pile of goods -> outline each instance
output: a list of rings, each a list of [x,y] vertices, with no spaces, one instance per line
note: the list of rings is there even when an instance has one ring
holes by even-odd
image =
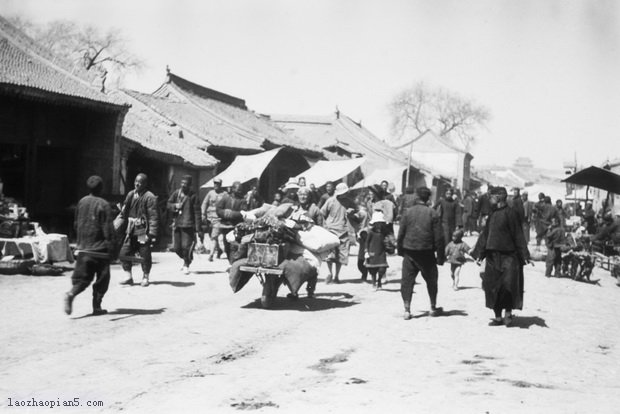
[[[268,205],[245,214],[245,221],[237,225],[227,238],[231,245],[231,256],[233,263],[229,272],[229,279],[232,290],[236,292],[245,286],[253,274],[257,274],[265,289],[270,288],[270,294],[274,297],[280,284],[286,284],[292,295],[296,295],[302,284],[316,277],[324,254],[338,245],[339,241],[337,236],[305,219],[305,217],[295,216],[291,205],[282,205],[274,208]]]

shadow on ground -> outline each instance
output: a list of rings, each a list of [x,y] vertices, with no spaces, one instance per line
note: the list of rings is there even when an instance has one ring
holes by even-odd
[[[515,316],[513,319],[512,324],[508,327],[513,328],[517,327],[523,329],[528,329],[533,325],[541,327],[548,328],[546,324],[545,320],[537,316]]]
[[[461,316],[468,316],[468,313],[462,310],[444,310],[443,312],[436,316],[437,317]],[[423,317],[427,317],[431,315],[429,315],[429,311],[425,311],[420,314],[413,316],[414,319]]]
[[[301,297],[293,300],[283,296],[276,297],[272,307],[268,311],[293,311],[308,312],[321,311],[339,308],[345,308],[359,304],[359,302],[352,300],[353,296],[347,293],[325,293],[321,294],[316,294],[314,298]],[[262,309],[260,298],[252,302],[241,307],[247,309]]]
[[[185,282],[165,281],[152,281],[151,280],[150,285],[169,285],[175,287],[186,287],[193,286],[196,284],[193,282]]]
[[[127,318],[132,316],[143,315],[157,315],[163,313],[167,308],[151,309],[139,309],[119,308],[109,312],[103,315],[97,315],[99,316],[122,315],[126,315],[124,316],[110,319],[110,321],[114,321]],[[92,314],[87,314],[82,316],[73,318],[74,319],[80,319],[94,317],[96,316]]]
[[[138,309],[124,308],[120,308],[115,310],[108,313],[108,315],[124,315],[119,317],[110,319],[110,321],[116,321],[127,318],[140,315],[157,315],[163,313],[167,308],[149,309]]]
[[[203,271],[199,270],[197,271],[193,271],[190,273],[198,275],[213,274],[224,274],[228,273],[224,270],[205,270]]]

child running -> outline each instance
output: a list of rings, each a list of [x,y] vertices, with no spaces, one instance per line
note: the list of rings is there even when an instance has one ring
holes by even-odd
[[[385,240],[389,233],[389,230],[385,220],[383,212],[379,211],[374,211],[369,222],[370,227],[367,234],[366,241],[365,266],[371,275],[373,287],[379,290],[382,288],[382,279],[385,275],[388,266],[386,253],[388,253],[386,247]]]
[[[459,278],[462,265],[466,262],[467,258],[474,259],[470,257],[471,248],[466,243],[462,241],[463,231],[459,229],[455,231],[452,236],[452,241],[446,246],[445,251],[448,263],[450,263],[451,277],[453,281],[453,290],[457,291],[459,288]]]

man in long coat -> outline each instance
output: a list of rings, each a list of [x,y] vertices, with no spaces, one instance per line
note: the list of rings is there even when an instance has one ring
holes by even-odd
[[[506,204],[507,193],[504,187],[495,187],[490,190],[490,199],[492,207],[492,211],[471,255],[478,260],[487,259],[483,279],[483,287],[485,294],[485,304],[487,308],[493,309],[495,318],[489,324],[495,326],[503,324],[509,326],[513,321],[512,309],[522,309],[523,303],[523,265],[529,262],[529,252],[526,245],[520,220],[516,211]],[[505,311],[503,320],[501,310]]]
[[[448,189],[445,194],[445,198],[440,199],[436,207],[439,213],[440,221],[442,225],[443,229],[444,240],[450,240],[457,226],[462,226],[462,217],[460,205],[454,198],[452,191]]]

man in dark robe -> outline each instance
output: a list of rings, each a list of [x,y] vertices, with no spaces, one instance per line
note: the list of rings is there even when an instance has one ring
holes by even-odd
[[[515,210],[522,224],[525,217],[523,202],[521,198],[520,189],[516,187],[512,189],[513,193],[512,198],[508,200],[508,205]]]
[[[523,303],[523,265],[529,262],[529,252],[524,238],[520,220],[514,209],[508,207],[506,202],[507,194],[506,189],[502,187],[495,187],[490,190],[490,199],[492,207],[492,211],[472,253],[473,257],[478,261],[486,259],[486,263],[483,278],[483,287],[485,294],[485,305],[494,311],[494,318],[490,323],[491,327],[503,324],[509,326],[513,321],[512,309],[522,309]],[[501,310],[505,311],[503,320]]]
[[[542,221],[543,214],[545,210],[546,203],[545,202],[545,194],[541,192],[538,195],[538,202],[534,206],[533,212],[534,216],[534,222],[536,234],[536,245],[540,246],[546,230],[547,226]]]
[[[524,190],[521,194],[521,198],[523,203],[524,219],[522,225],[525,240],[527,245],[529,244],[530,238],[530,231],[531,221],[533,213],[533,202],[528,200],[528,192]]]
[[[491,207],[489,199],[488,189],[485,193],[481,194],[478,200],[478,214],[479,212],[478,221],[478,230],[482,229],[486,224],[487,218],[491,211]]]
[[[462,216],[460,212],[461,210],[459,203],[455,201],[451,190],[447,190],[444,198],[440,199],[436,207],[439,213],[440,220],[443,230],[444,240],[451,240],[453,234],[457,226],[462,226]]]

